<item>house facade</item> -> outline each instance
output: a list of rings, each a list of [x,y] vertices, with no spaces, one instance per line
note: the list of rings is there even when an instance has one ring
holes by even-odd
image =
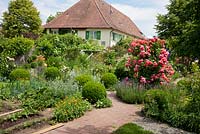
[[[61,34],[72,33],[76,34],[84,39],[89,40],[97,40],[100,44],[106,46],[104,47],[109,47],[113,46],[120,40],[129,36],[135,38],[144,38],[143,34],[142,33],[139,29],[131,20],[131,19],[113,7],[104,1],[102,0],[80,0],[80,1],[51,21],[43,26],[48,34]]]

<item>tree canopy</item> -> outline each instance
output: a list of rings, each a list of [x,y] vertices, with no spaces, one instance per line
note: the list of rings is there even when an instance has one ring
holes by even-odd
[[[20,35],[33,33],[34,34],[40,34],[42,30],[41,29],[41,24],[42,22],[39,16],[39,13],[31,0],[11,0],[8,7],[8,11],[4,12],[3,17],[3,21],[2,26],[4,35],[7,37],[11,37],[20,36]]]
[[[56,15],[52,16],[54,15],[51,15],[47,18],[46,23],[48,23],[53,20],[53,19],[57,17],[61,14],[63,13],[61,12],[57,12]]]
[[[160,38],[164,38],[168,40],[170,42],[171,46],[169,46],[173,54],[177,56],[184,57],[188,57],[193,59],[198,58],[199,60],[200,56],[200,52],[199,54],[200,46],[200,1],[198,0],[170,0],[170,4],[167,7],[168,13],[164,15],[158,15],[157,20],[158,20],[158,24],[156,26],[157,31]]]

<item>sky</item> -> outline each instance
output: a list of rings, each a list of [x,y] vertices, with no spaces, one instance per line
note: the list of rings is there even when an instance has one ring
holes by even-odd
[[[169,0],[104,0],[107,2],[132,19],[132,20],[144,34],[147,37],[152,37],[157,35],[156,33],[155,26],[157,22],[155,17],[159,14],[165,14],[167,11],[165,6],[169,4]],[[43,24],[45,23],[48,16],[51,15],[55,15],[57,11],[58,12],[63,12],[74,4],[80,0],[32,0],[37,9],[40,11],[40,16],[43,22]],[[2,20],[2,14],[7,10],[8,6],[8,4],[10,0],[0,0],[0,17]]]

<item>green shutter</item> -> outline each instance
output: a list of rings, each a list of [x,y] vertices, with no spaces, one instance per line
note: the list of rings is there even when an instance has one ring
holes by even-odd
[[[86,31],[86,40],[90,39],[89,38],[89,31]]]
[[[101,31],[97,31],[97,40],[101,40]]]

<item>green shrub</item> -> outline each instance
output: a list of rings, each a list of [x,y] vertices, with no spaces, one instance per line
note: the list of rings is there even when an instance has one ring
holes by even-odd
[[[147,131],[145,130],[141,127],[135,124],[131,123],[128,123],[124,125],[119,128],[115,131],[114,130],[113,134],[153,134],[153,132]]]
[[[44,110],[45,108],[49,108],[54,107],[56,103],[65,97],[66,96],[60,95],[62,96],[57,96],[54,90],[46,88],[41,88],[39,89],[29,89],[25,91],[25,92],[20,95],[20,97],[19,97],[22,103],[23,108],[29,109],[32,110]]]
[[[112,86],[117,83],[118,80],[116,76],[112,73],[107,73],[103,75],[101,79],[102,84],[103,83],[106,88],[108,88]]]
[[[117,85],[116,86],[115,88],[117,97],[119,97],[123,101],[130,104],[142,104],[144,101],[144,95],[146,91],[145,89],[139,89],[137,85],[138,84],[130,85],[125,83],[121,83]]]
[[[83,86],[88,82],[93,80],[92,76],[90,75],[82,74],[84,75],[80,75],[75,78],[75,80],[78,84],[79,86]]]
[[[82,100],[82,98],[80,94],[78,94],[76,95],[67,97],[62,101],[59,102],[56,106],[53,114],[53,118],[58,122],[66,122],[74,119],[77,118],[81,117],[86,111],[91,109],[91,104],[85,100]]]
[[[36,51],[40,54],[44,55],[46,58],[52,56],[63,56],[64,54],[68,54],[68,53],[67,49],[72,48],[77,48],[79,44],[81,44],[85,41],[79,37],[75,35],[70,34],[60,35],[52,34],[48,34],[43,36],[37,41],[37,46]],[[70,58],[69,55],[68,57]]]
[[[104,63],[107,65],[115,65],[116,63],[116,52],[115,52],[111,50],[106,50],[108,51],[104,52],[103,56],[104,60]]]
[[[152,90],[148,90],[145,95],[145,106],[144,110],[147,117],[148,116],[153,117],[157,119],[162,119],[162,115],[163,117],[164,112],[168,110],[168,97],[169,97],[168,93],[162,90],[156,89],[150,89]]]
[[[49,57],[46,63],[47,63],[48,67],[55,67],[60,68],[63,64],[63,59],[60,57]]]
[[[102,99],[106,97],[106,90],[104,86],[100,83],[92,81],[91,81],[87,83],[83,86],[83,88],[82,93],[83,97],[89,101],[89,102],[93,104],[97,102],[97,101]]]
[[[118,79],[122,80],[127,77],[131,78],[133,75],[133,73],[130,73],[126,67],[125,68],[126,59],[124,58],[119,61],[118,62],[116,66],[115,72],[114,73],[117,77]]]
[[[9,78],[12,80],[29,80],[30,78],[30,72],[28,70],[22,69],[16,69],[14,70],[10,73]]]
[[[53,80],[59,77],[60,77],[61,74],[60,73],[59,69],[56,67],[48,67],[45,71],[45,73],[44,74],[46,79],[49,80]]]
[[[103,98],[103,99],[97,101],[95,105],[96,108],[105,108],[113,106],[112,105],[112,101],[111,100],[107,98]]]
[[[30,64],[31,68],[35,68],[39,65],[38,64],[37,62],[33,62],[31,63]]]
[[[16,68],[16,64],[15,66],[14,62],[9,62],[7,58],[7,55],[1,54],[0,55],[0,77],[3,77],[8,78],[10,73]]]
[[[30,50],[34,45],[34,41],[30,39],[22,37],[16,37],[8,40],[8,44],[5,49],[5,50],[10,57],[14,57],[23,55],[30,51]]]

